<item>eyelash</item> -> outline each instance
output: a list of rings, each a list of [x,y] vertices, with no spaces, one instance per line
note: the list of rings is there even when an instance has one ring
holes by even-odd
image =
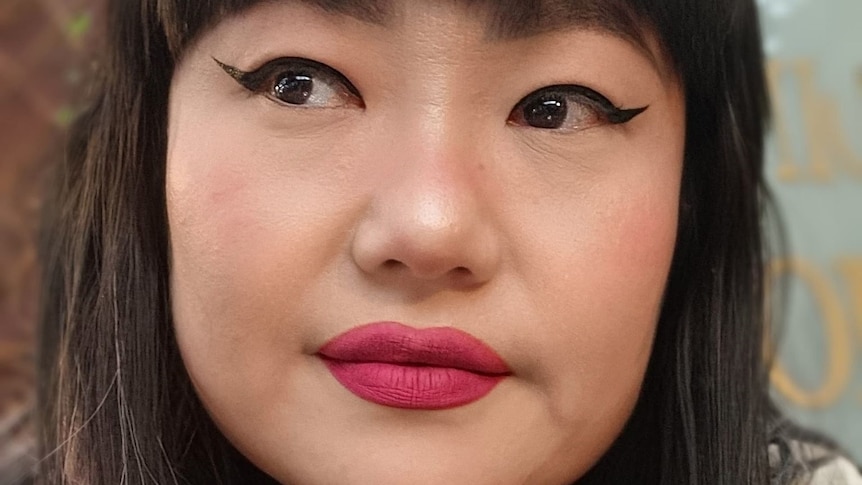
[[[356,87],[342,74],[336,70],[322,63],[305,58],[291,57],[282,57],[270,61],[253,71],[245,72],[215,59],[216,63],[242,86],[254,94],[261,94],[275,102],[284,105],[294,107],[303,107],[305,103],[293,103],[279,97],[279,83],[288,82],[301,82],[306,83],[305,87],[313,89],[322,81],[324,87],[335,86],[339,88],[333,94],[340,96],[341,103],[333,107],[341,107],[348,106],[360,108],[364,108],[361,95]],[[305,94],[303,101],[307,101],[315,92],[311,90],[304,90],[299,94]],[[288,81],[291,76],[294,80]]]
[[[251,93],[263,95],[279,104],[296,108],[309,107],[305,104],[312,99],[320,82],[325,89],[330,89],[333,96],[338,96],[335,104],[314,107],[348,107],[365,108],[362,97],[357,88],[342,74],[329,66],[306,58],[294,57],[283,57],[269,61],[253,71],[245,72],[214,59],[223,70]],[[507,121],[511,125],[544,130],[567,131],[577,131],[603,124],[620,125],[628,122],[645,111],[649,106],[632,109],[623,109],[616,106],[604,96],[592,89],[583,86],[560,84],[541,88],[522,98],[514,107]],[[568,120],[571,101],[575,102],[577,108],[586,109],[593,120],[587,123],[579,123],[575,126],[562,126]],[[296,99],[285,100],[285,83],[292,89],[300,91],[288,94],[299,95]],[[528,116],[538,116],[538,119],[528,120]],[[524,114],[530,108],[530,113]]]
[[[648,107],[629,109],[623,109],[616,106],[604,96],[592,89],[578,85],[554,85],[541,88],[529,94],[520,100],[510,114],[508,122],[514,125],[521,125],[525,123],[535,128],[563,131],[577,131],[604,124],[619,125],[630,121],[645,111]],[[575,108],[586,109],[593,119],[575,126],[562,127],[562,124],[568,120],[568,115],[571,110],[570,101],[575,103]],[[540,116],[535,124],[530,124],[525,112],[532,106],[532,114]],[[562,120],[554,119],[554,115],[562,115]]]

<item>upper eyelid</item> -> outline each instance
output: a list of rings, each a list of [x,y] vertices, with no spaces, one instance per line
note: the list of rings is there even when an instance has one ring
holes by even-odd
[[[621,109],[619,106],[609,100],[606,96],[591,88],[582,85],[572,84],[556,84],[537,89],[522,98],[522,102],[529,100],[535,97],[551,93],[572,94],[581,96],[605,109],[613,110],[614,109]]]
[[[619,124],[627,122],[649,109],[649,105],[641,107],[626,109],[619,106],[614,103],[601,93],[591,88],[582,85],[570,84],[558,84],[537,89],[529,94],[520,101],[517,106],[521,106],[522,104],[531,100],[535,97],[547,93],[552,93],[575,94],[586,98],[590,103],[595,105],[612,124]]]
[[[246,88],[250,90],[259,90],[264,82],[279,68],[287,67],[291,65],[298,65],[316,72],[327,80],[331,80],[341,83],[354,95],[361,97],[359,91],[347,77],[336,69],[317,61],[300,57],[281,57],[272,59],[249,71],[244,71],[220,61],[213,56],[214,61],[229,75]]]
[[[273,70],[293,64],[301,65],[316,72],[329,80],[333,80],[342,84],[355,96],[362,98],[360,92],[346,76],[331,66],[308,58],[284,56],[272,59],[267,61],[250,71],[244,71],[222,62],[213,56],[213,60],[229,75],[249,91],[260,91],[262,84],[273,74]],[[537,89],[528,94],[518,102],[518,106],[537,96],[547,93],[559,93],[579,95],[596,105],[607,116],[623,117],[629,119],[646,110],[648,106],[642,108],[624,109],[609,100],[606,96],[591,88],[576,84],[554,84]]]

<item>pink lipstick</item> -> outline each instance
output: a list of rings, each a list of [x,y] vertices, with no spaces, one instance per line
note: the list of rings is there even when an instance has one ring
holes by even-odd
[[[443,327],[416,329],[396,322],[379,322],[354,328],[332,339],[320,348],[318,354],[337,381],[358,397],[381,405],[400,408],[432,410],[453,408],[479,400],[486,395],[511,372],[501,357],[486,344],[465,332],[453,328]]]

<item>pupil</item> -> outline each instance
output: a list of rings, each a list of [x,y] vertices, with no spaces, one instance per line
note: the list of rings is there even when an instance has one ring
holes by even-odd
[[[289,104],[298,105],[306,104],[313,90],[313,81],[311,77],[299,74],[287,74],[278,79],[273,89],[273,93],[277,99]]]
[[[530,126],[538,128],[553,129],[560,128],[564,123],[567,117],[568,111],[568,107],[564,100],[545,98],[527,106],[524,114],[525,120]]]

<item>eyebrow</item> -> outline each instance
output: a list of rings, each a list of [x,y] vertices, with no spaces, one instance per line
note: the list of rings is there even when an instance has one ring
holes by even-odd
[[[490,41],[516,40],[554,32],[574,29],[593,30],[607,33],[623,38],[641,51],[659,69],[661,64],[647,41],[647,31],[643,17],[635,12],[629,0],[429,0],[447,2],[464,7],[469,14],[484,21],[486,39]],[[298,0],[302,3],[330,14],[345,15],[366,23],[382,26],[390,26],[397,15],[395,0]]]

